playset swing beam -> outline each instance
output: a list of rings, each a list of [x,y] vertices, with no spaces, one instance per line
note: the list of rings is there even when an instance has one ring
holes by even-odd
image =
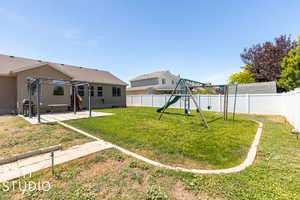
[[[200,117],[204,123],[205,127],[209,128],[208,122],[207,121],[200,107],[197,102],[192,93],[191,88],[200,88],[198,87],[207,88],[218,88],[224,92],[223,114],[223,118],[224,120],[228,120],[228,113],[229,91],[229,86],[233,86],[231,85],[216,85],[206,84],[201,82],[183,78],[182,78],[178,80],[174,90],[172,92],[165,105],[157,110],[157,112],[160,112],[159,120],[160,120],[168,107],[173,104],[176,103],[179,98],[178,97],[183,97],[184,99],[184,110],[186,115],[190,114],[189,113],[190,107],[190,100],[191,98],[196,107],[197,111],[200,115]],[[233,115],[233,120],[235,120],[237,92],[238,85],[232,85],[235,86],[234,100]],[[195,85],[189,86],[190,83],[197,84],[199,85]],[[180,88],[178,87],[181,86]],[[176,96],[177,98],[175,99]]]

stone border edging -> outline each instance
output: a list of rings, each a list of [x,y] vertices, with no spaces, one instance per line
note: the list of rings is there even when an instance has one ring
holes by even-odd
[[[135,158],[143,161],[154,166],[164,168],[171,170],[201,174],[226,174],[230,173],[239,172],[245,169],[251,165],[252,165],[255,159],[258,145],[262,134],[263,124],[262,122],[254,121],[259,124],[256,135],[250,148],[247,155],[246,159],[239,165],[231,168],[223,169],[210,170],[200,169],[191,169],[180,167],[175,167],[157,162],[147,158],[140,155],[127,150],[121,147],[105,141],[86,132],[69,125],[59,121],[57,123],[65,127],[77,132],[86,136],[106,143],[111,145],[115,148],[122,152]]]
[[[23,153],[13,156],[5,157],[0,159],[0,165],[2,165],[18,161],[19,160],[27,158],[38,155],[48,153],[54,151],[60,150],[62,149],[62,145],[60,144],[58,145],[43,148],[36,150],[35,150]]]

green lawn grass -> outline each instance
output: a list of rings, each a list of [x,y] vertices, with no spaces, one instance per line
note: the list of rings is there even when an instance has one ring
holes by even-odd
[[[18,188],[17,182],[14,191],[10,185],[10,191],[6,192],[2,191],[4,187],[0,184],[0,200],[28,199],[32,200],[49,199],[57,200],[64,199],[84,200],[97,199],[109,200],[116,199],[128,200],[133,199],[157,199],[166,199],[170,200],[181,199],[197,200],[202,199],[227,200],[300,200],[300,143],[295,136],[290,133],[292,127],[279,117],[267,116],[243,115],[242,117],[261,121],[264,123],[263,134],[258,148],[258,152],[255,163],[241,172],[229,174],[211,175],[200,175],[163,169],[152,166],[125,155],[113,149],[107,150],[79,159],[55,167],[55,177],[51,173],[51,168],[34,173],[29,177],[22,179],[22,183],[30,181],[39,182],[50,181],[51,185],[51,190],[47,192],[39,191],[27,191],[23,193]]]
[[[158,120],[159,113],[155,112],[155,108],[127,108],[98,110],[102,112],[111,112],[115,115],[96,118],[73,120],[67,123],[103,139],[119,145],[132,151],[136,152],[163,163],[189,167],[203,168],[212,169],[230,167],[240,164],[245,158],[252,142],[257,129],[257,123],[252,121],[239,118],[235,121],[213,120],[219,118],[221,113],[209,112],[205,112],[206,119],[213,122],[209,123],[210,129],[204,127],[198,113],[192,111],[192,116],[186,116],[179,114],[165,114],[161,120]],[[171,109],[167,110],[174,113],[182,113],[182,110]]]

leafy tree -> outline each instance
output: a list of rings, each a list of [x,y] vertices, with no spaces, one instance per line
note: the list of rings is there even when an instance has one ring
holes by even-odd
[[[282,35],[279,37],[275,38],[275,43],[268,41],[262,44],[258,44],[254,45],[250,48],[245,48],[243,53],[241,54],[241,58],[246,65],[251,66],[249,69],[252,73],[254,77],[256,82],[273,81],[277,81],[280,77],[281,71],[282,69],[280,65],[284,57],[287,56],[289,51],[295,47],[296,43],[295,41],[292,41],[290,36]]]
[[[229,83],[230,83],[234,84],[232,83],[242,84],[251,83],[255,82],[254,76],[253,75],[249,69],[250,68],[252,67],[250,66],[246,66],[241,69],[243,69],[242,72],[232,74],[229,79]]]
[[[281,77],[279,81],[278,80],[278,85],[283,88],[287,90],[292,90],[298,87],[300,87],[300,37],[299,35],[299,40],[297,46],[292,50],[288,53],[288,56],[286,56],[281,64],[282,68]]]

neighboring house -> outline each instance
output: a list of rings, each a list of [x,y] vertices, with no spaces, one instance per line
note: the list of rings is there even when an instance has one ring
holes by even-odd
[[[237,93],[240,94],[264,94],[273,93],[277,93],[277,89],[275,80],[270,82],[261,82],[245,84],[239,84],[237,89]],[[229,92],[230,94],[234,94],[236,89],[235,86],[229,86]]]
[[[176,85],[176,81],[180,79],[180,77],[172,74],[170,71],[161,71],[157,72],[141,75],[131,80],[130,79],[131,87],[127,89],[127,94],[131,95],[136,94],[160,94],[171,93],[175,87]]]
[[[92,87],[91,95],[92,93],[91,102],[92,108],[113,107],[122,107],[126,106],[126,88],[127,84],[109,72],[100,70],[61,64],[17,57],[0,54],[0,114],[11,113],[22,113],[23,100],[28,98],[27,77],[38,77],[49,78],[59,80],[71,80],[91,83]],[[54,82],[41,83],[41,111],[49,111],[50,109],[49,105],[67,105],[64,109],[71,106],[71,100],[72,90],[70,86],[58,84]],[[83,101],[83,107],[87,107],[88,103],[88,91],[87,86],[79,86],[77,90]],[[33,100],[36,104],[36,93],[33,93]]]

